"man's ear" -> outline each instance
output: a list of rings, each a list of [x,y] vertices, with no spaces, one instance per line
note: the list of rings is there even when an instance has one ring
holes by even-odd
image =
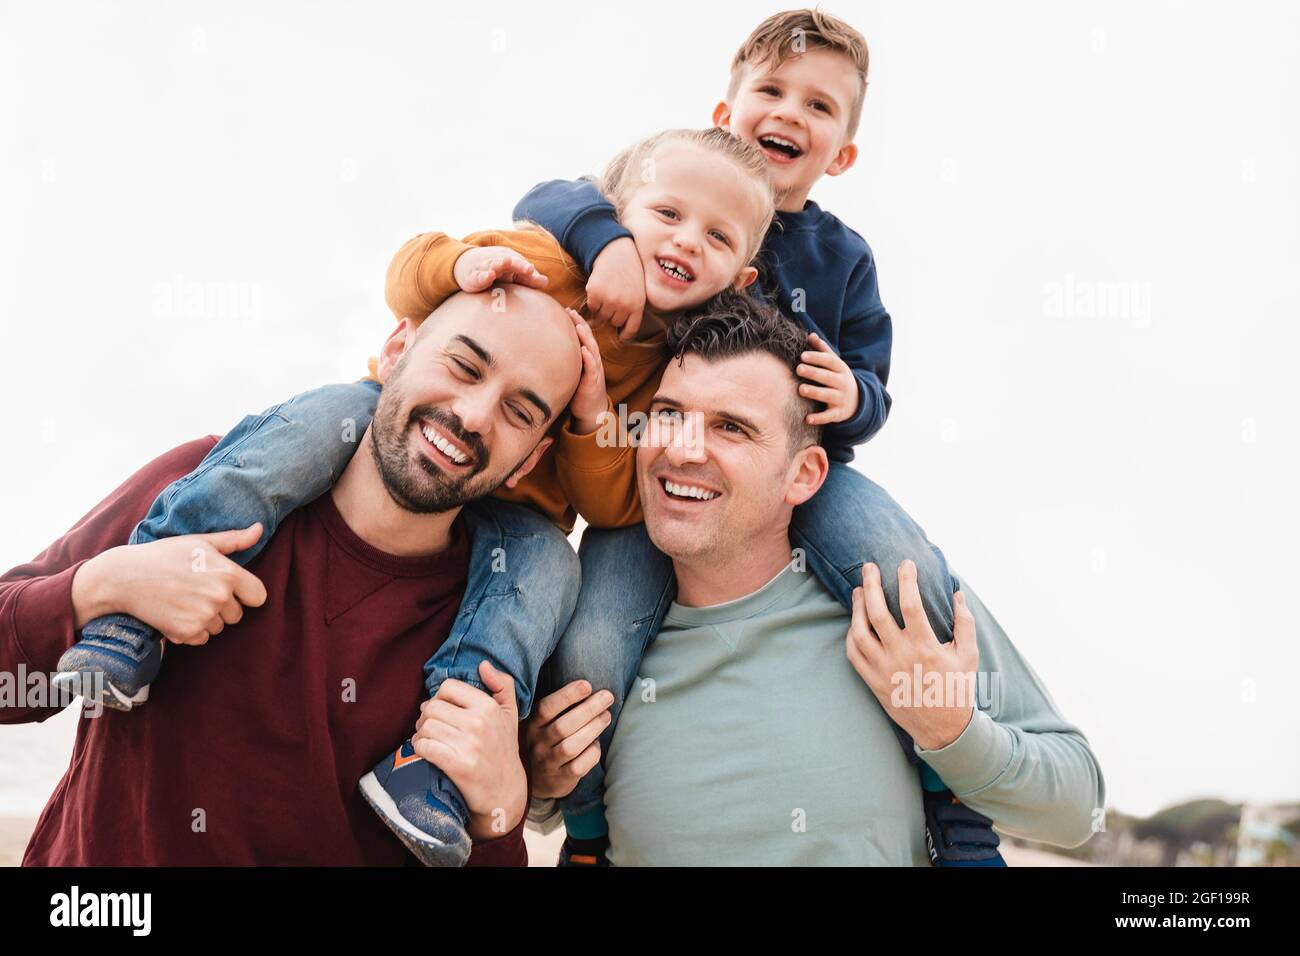
[[[720,101],[715,107],[713,111],[712,118],[714,125],[729,129],[729,124],[731,112],[729,104],[725,101]]]
[[[758,271],[755,267],[747,266],[738,274],[737,278],[733,284],[733,288],[738,291],[742,290],[754,282],[758,275]]]
[[[376,376],[381,384],[385,383],[400,358],[414,343],[418,326],[411,318],[403,318],[387,338],[378,358]]]
[[[843,144],[826,170],[827,175],[836,176],[845,172],[854,165],[858,156],[858,148],[853,142]]]
[[[785,497],[786,503],[796,507],[810,499],[820,489],[828,473],[829,463],[825,450],[820,445],[813,445],[799,451],[791,465],[790,480]]]
[[[536,465],[542,456],[553,441],[552,437],[548,436],[543,438],[529,455],[504,482],[505,487],[514,488]]]

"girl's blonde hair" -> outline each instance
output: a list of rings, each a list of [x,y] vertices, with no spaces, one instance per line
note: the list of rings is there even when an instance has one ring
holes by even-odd
[[[722,127],[715,126],[707,129],[671,129],[653,135],[624,150],[605,167],[599,182],[600,189],[615,207],[620,219],[632,194],[642,185],[653,180],[653,157],[664,147],[675,144],[685,144],[709,151],[730,161],[739,174],[749,182],[759,200],[760,218],[750,239],[748,248],[742,250],[745,265],[750,264],[757,254],[767,231],[775,217],[775,203],[766,159],[759,148],[738,138]]]

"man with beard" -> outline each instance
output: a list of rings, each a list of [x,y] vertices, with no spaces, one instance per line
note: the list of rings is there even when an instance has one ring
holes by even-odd
[[[110,710],[80,723],[71,764],[39,820],[23,862],[30,865],[396,865],[408,854],[366,804],[356,784],[395,741],[409,736],[423,697],[422,664],[446,637],[464,591],[468,545],[460,506],[531,470],[549,445],[548,431],[578,385],[581,361],[573,318],[545,294],[511,285],[491,294],[454,296],[420,326],[403,320],[383,345],[376,374],[385,387],[361,445],[331,492],[286,516],[272,540],[245,569],[224,556],[249,547],[261,529],[176,537],[123,547],[131,529],[163,488],[194,468],[215,443],[213,436],[181,445],[142,468],[36,559],[0,577],[0,670],[50,674],[84,622],[108,613],[130,613],[183,643],[200,644],[225,626],[221,638],[198,653],[175,647],[146,708],[136,715]],[[478,673],[489,693],[455,680],[443,685],[438,721],[425,723],[421,752],[434,757],[461,792],[470,814],[471,864],[517,864],[526,861],[520,828],[526,802],[513,682],[485,661]],[[430,420],[473,448],[475,465],[459,475],[439,464],[423,431]],[[58,700],[0,707],[0,722],[39,721],[59,710]],[[456,352],[469,347],[492,357],[472,384],[454,374]],[[506,423],[506,398],[535,408],[532,427]],[[509,308],[492,307],[503,293]]]

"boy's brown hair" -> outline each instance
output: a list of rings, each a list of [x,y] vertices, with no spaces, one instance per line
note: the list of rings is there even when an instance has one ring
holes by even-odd
[[[729,103],[734,100],[746,67],[769,66],[774,69],[790,58],[812,49],[829,49],[843,54],[851,60],[858,74],[858,93],[849,108],[846,141],[852,141],[858,128],[867,85],[869,53],[865,37],[848,23],[818,9],[805,8],[778,13],[761,22],[742,45],[733,59],[727,97]]]

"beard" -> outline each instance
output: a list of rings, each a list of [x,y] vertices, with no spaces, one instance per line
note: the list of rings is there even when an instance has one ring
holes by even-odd
[[[497,480],[486,471],[490,456],[480,437],[466,430],[458,417],[447,409],[422,404],[403,415],[401,389],[393,389],[393,381],[382,392],[370,429],[372,453],[383,484],[395,503],[405,510],[419,514],[443,513],[460,507],[470,500],[489,494],[502,484],[517,468]],[[472,468],[459,475],[450,475],[441,469],[421,450],[412,448],[412,432],[421,420],[435,422],[468,449],[473,459]]]

